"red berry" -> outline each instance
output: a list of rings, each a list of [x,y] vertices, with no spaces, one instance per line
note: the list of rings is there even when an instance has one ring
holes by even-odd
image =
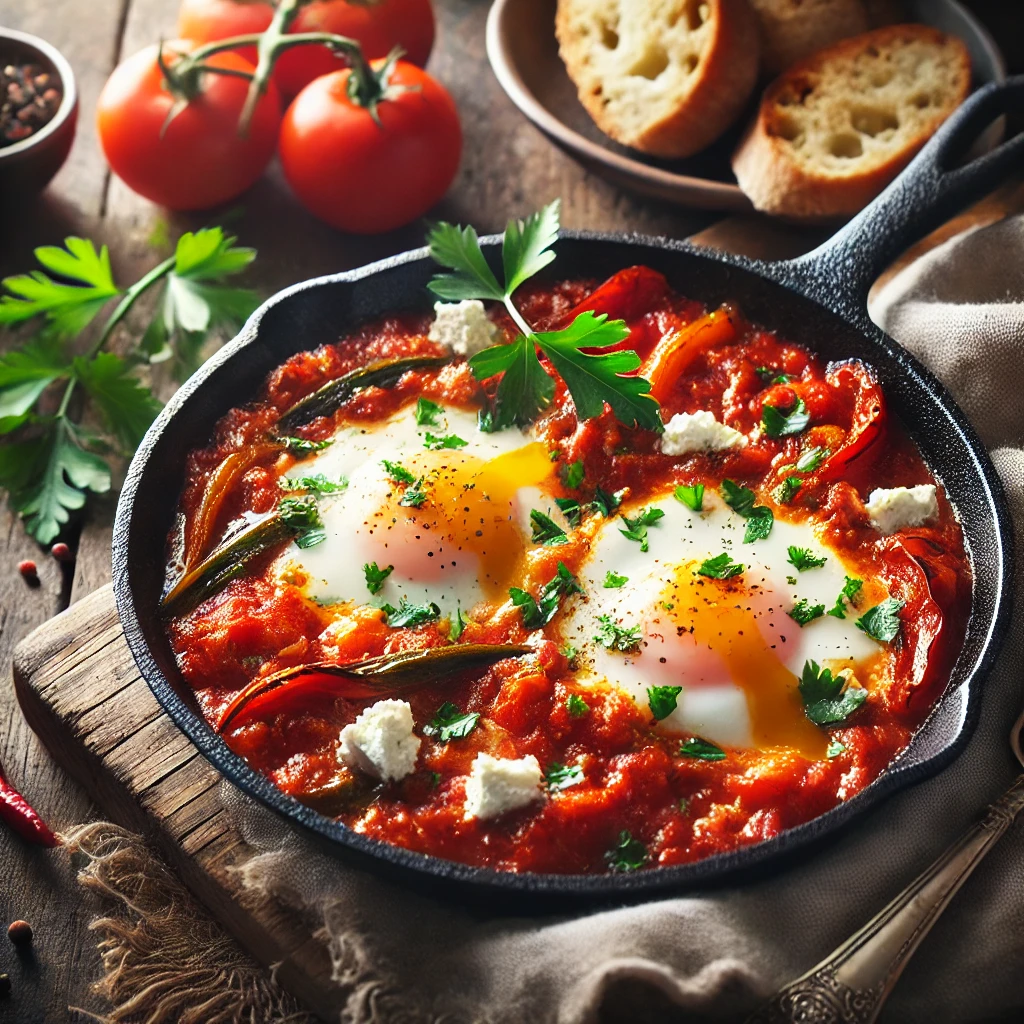
[[[10,925],[8,929],[8,936],[11,941],[18,945],[26,945],[31,943],[33,935],[32,929],[29,923],[23,920],[17,920]]]
[[[19,562],[18,566],[18,570],[22,577],[28,581],[35,581],[38,577],[38,569],[36,563],[30,559],[26,559]]]
[[[56,542],[51,548],[51,555],[59,561],[68,561],[71,557],[71,551],[68,545],[63,542]]]

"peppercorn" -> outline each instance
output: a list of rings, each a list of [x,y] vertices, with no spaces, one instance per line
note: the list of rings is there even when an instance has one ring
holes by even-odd
[[[15,945],[27,945],[31,943],[33,936],[33,932],[29,923],[23,920],[16,920],[8,928],[8,937]]]
[[[71,558],[71,552],[69,546],[63,542],[56,542],[51,548],[51,554],[57,561],[69,561]]]
[[[18,562],[18,571],[25,580],[30,583],[38,583],[38,568],[35,562],[29,558]]]
[[[9,995],[11,991],[11,982],[8,974],[4,973],[0,973],[0,998]]]
[[[0,148],[21,141],[36,132],[52,119],[60,105],[62,97],[56,77],[34,64],[9,64],[0,68]]]

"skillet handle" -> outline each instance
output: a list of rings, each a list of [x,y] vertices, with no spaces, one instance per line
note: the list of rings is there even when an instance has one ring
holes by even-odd
[[[880,273],[907,247],[998,186],[1011,171],[1024,169],[1024,132],[961,166],[956,165],[984,129],[1004,114],[1024,111],[1024,76],[1017,76],[1001,84],[988,84],[967,99],[940,128],[905,170],[874,200],[824,244],[800,258],[769,265],[768,274],[856,322],[867,325],[866,301],[869,289]]]

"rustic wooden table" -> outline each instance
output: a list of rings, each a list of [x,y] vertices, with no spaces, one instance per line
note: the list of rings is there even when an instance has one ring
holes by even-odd
[[[509,216],[526,213],[561,195],[565,225],[686,237],[716,222],[715,215],[635,200],[583,171],[525,122],[500,90],[486,64],[483,42],[487,0],[437,0],[438,38],[429,69],[452,91],[462,117],[465,145],[462,169],[446,200],[434,215],[498,231]],[[96,99],[108,73],[119,60],[161,37],[174,38],[176,0],[0,0],[0,24],[44,36],[67,56],[78,78],[81,106],[78,135],[68,163],[39,201],[0,224],[0,276],[30,268],[32,248],[77,233],[109,244],[119,280],[133,280],[163,257],[149,240],[162,213],[130,192],[107,172],[92,123]],[[32,628],[109,580],[113,498],[94,502],[74,541],[75,562],[61,565],[40,551],[5,507],[0,504],[0,762],[56,828],[87,820],[97,813],[76,782],[58,769],[23,720],[9,683],[11,650]],[[99,976],[99,960],[86,925],[98,907],[78,889],[69,865],[53,853],[27,847],[6,829],[0,829],[0,923],[24,917],[33,924],[37,936],[31,960],[18,960],[5,940],[0,945],[0,972],[9,971],[15,984],[14,998],[0,1003],[0,1020],[29,1024],[67,1020],[69,1005],[103,1011],[88,987]],[[421,244],[423,224],[373,239],[342,236],[309,217],[292,199],[274,169],[243,198],[244,212],[231,226],[243,243],[260,249],[251,282],[266,295],[299,279],[355,266]],[[821,234],[781,228],[749,216],[714,225],[715,243],[752,254],[789,255],[811,248]],[[979,14],[998,25],[1000,39],[1024,41],[1024,17],[1019,12],[1006,22],[1006,4],[978,3]],[[39,562],[41,585],[29,589],[14,569],[22,558]],[[173,217],[169,224],[171,236],[212,219]]]

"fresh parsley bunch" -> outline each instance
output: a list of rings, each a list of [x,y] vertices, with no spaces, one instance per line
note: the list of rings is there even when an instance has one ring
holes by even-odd
[[[133,451],[161,407],[152,393],[132,373],[137,363],[176,358],[182,371],[192,369],[211,328],[219,324],[238,325],[260,302],[254,291],[222,285],[222,280],[246,268],[255,257],[255,250],[234,246],[235,240],[216,227],[182,235],[173,254],[126,289],[115,283],[107,247],[72,236],[61,246],[42,246],[34,251],[42,269],[5,279],[0,300],[0,327],[39,322],[40,330],[30,341],[0,357],[0,483],[12,508],[22,516],[30,535],[43,544],[57,538],[73,511],[82,508],[89,493],[104,493],[111,487],[110,453]],[[155,315],[138,349],[126,358],[105,350],[117,327],[142,294],[155,287],[163,287]],[[73,401],[79,388],[85,394],[103,428],[94,432],[72,413],[82,404]],[[84,346],[82,337],[99,313],[114,299],[120,299],[99,331]]]
[[[434,260],[454,272],[435,275],[428,288],[447,301],[475,299],[501,302],[521,333],[509,344],[495,345],[474,355],[469,362],[473,374],[482,381],[501,375],[489,424],[493,430],[529,423],[552,402],[554,382],[538,358],[538,348],[566,383],[581,420],[601,415],[606,402],[622,424],[662,432],[659,403],[650,395],[650,382],[639,376],[623,376],[639,369],[641,358],[632,350],[590,355],[581,350],[609,348],[629,336],[624,320],[609,321],[606,314],[582,312],[563,331],[535,332],[511,300],[518,287],[554,260],[553,246],[559,229],[559,203],[557,199],[536,214],[507,224],[502,247],[504,285],[500,284],[483,256],[475,229],[440,222],[427,237]]]

